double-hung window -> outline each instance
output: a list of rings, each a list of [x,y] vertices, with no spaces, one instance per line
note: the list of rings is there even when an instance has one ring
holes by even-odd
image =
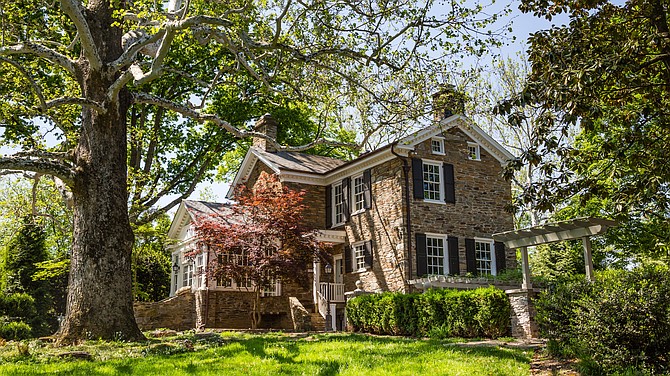
[[[444,139],[440,138],[435,138],[431,139],[431,150],[432,154],[440,155],[444,155],[445,154],[444,145]]]
[[[359,212],[365,210],[365,193],[366,187],[364,177],[362,174],[353,178],[353,200],[354,212]]]
[[[425,200],[436,201],[442,201],[443,199],[442,165],[439,163],[424,161],[422,165],[423,173],[423,192]]]
[[[366,250],[365,246],[365,242],[360,244],[356,245],[353,247],[354,255],[354,270],[363,270],[366,268],[365,257]]]
[[[444,275],[448,274],[446,259],[445,240],[444,236],[436,236],[426,235],[426,252],[427,270],[427,274],[432,275]]]
[[[333,214],[334,216],[333,221],[334,225],[341,224],[345,222],[345,216],[344,209],[345,211],[344,194],[344,188],[341,182],[333,186]]]
[[[468,142],[468,159],[473,160],[479,161],[480,159],[480,148],[478,144],[470,142]]]
[[[478,274],[483,275],[495,275],[496,273],[495,257],[493,241],[488,239],[475,239],[474,243],[475,257],[476,266]]]

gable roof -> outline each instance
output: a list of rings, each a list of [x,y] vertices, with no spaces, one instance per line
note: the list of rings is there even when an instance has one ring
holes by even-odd
[[[233,211],[230,204],[190,200],[182,200],[176,212],[168,232],[168,238],[176,239],[184,227],[203,218],[213,218],[224,223],[236,223]]]
[[[360,156],[354,160],[346,161],[328,157],[318,156],[294,152],[268,152],[252,147],[248,151],[228,191],[227,198],[232,198],[234,187],[248,179],[255,165],[259,160],[281,177],[291,175],[291,179],[300,179],[318,185],[327,185],[332,178],[337,178],[351,170],[356,170],[362,166],[368,168],[394,158],[399,154],[406,156],[413,150],[415,146],[443,132],[453,128],[458,128],[495,158],[503,165],[507,164],[514,156],[479,127],[466,117],[459,115],[453,115],[385,146]]]

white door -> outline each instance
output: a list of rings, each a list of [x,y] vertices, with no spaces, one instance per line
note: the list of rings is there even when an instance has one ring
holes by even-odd
[[[334,256],[334,283],[343,283],[344,266],[343,261],[342,254]]]

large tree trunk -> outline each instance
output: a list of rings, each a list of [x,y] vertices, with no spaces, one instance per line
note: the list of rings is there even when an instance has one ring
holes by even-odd
[[[66,316],[59,332],[58,343],[65,344],[88,338],[136,340],[144,338],[134,319],[131,279],[131,258],[133,235],[129,222],[127,205],[126,116],[130,103],[130,97],[127,91],[122,91],[118,100],[110,103],[105,100],[107,89],[116,77],[106,75],[104,66],[101,71],[92,70],[83,56],[78,62],[78,78],[87,98],[106,104],[106,113],[83,109],[81,133],[75,154],[77,168],[73,192],[74,206],[74,238],[72,252]],[[112,26],[111,12],[106,1],[89,1],[89,11],[86,15],[100,56],[105,64],[121,54],[121,30]]]

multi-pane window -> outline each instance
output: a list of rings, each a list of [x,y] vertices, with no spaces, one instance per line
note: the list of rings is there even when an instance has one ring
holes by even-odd
[[[354,198],[353,196],[354,207],[354,211],[356,212],[364,210],[365,206],[365,185],[363,175],[353,178],[353,190]]]
[[[484,275],[489,274],[493,274],[493,247],[491,241],[485,241],[475,240],[475,257],[478,273]]]
[[[471,160],[480,160],[480,149],[478,144],[474,143],[468,143],[468,158]]]
[[[192,262],[188,262],[184,264],[183,265],[183,277],[182,282],[183,280],[183,285],[181,286],[191,286],[193,281],[192,282],[193,278],[194,266]]]
[[[341,183],[333,186],[333,199],[334,205],[333,204],[334,211],[333,209],[334,217],[334,224],[339,224],[344,223],[344,196],[343,187]]]
[[[442,155],[445,153],[444,150],[444,141],[441,139],[432,139],[431,142],[431,149],[433,154],[437,154]]]
[[[359,270],[364,269],[366,268],[365,259],[365,243],[361,243],[363,244],[355,245],[353,248],[354,256],[353,260],[354,262],[354,270]]]
[[[435,237],[427,236],[426,239],[427,272],[430,275],[442,275],[446,274],[445,269],[445,243],[443,237]]]
[[[423,161],[423,173],[424,195],[424,199],[438,201],[442,200],[441,177],[441,169],[439,164],[427,162]]]
[[[232,278],[228,278],[223,276],[218,276],[216,282],[217,286],[219,287],[235,289],[244,288],[250,288],[254,286],[250,278],[245,278],[238,280]],[[233,253],[219,253],[217,259],[218,257],[218,264],[221,265],[248,265],[248,258],[244,255]]]

